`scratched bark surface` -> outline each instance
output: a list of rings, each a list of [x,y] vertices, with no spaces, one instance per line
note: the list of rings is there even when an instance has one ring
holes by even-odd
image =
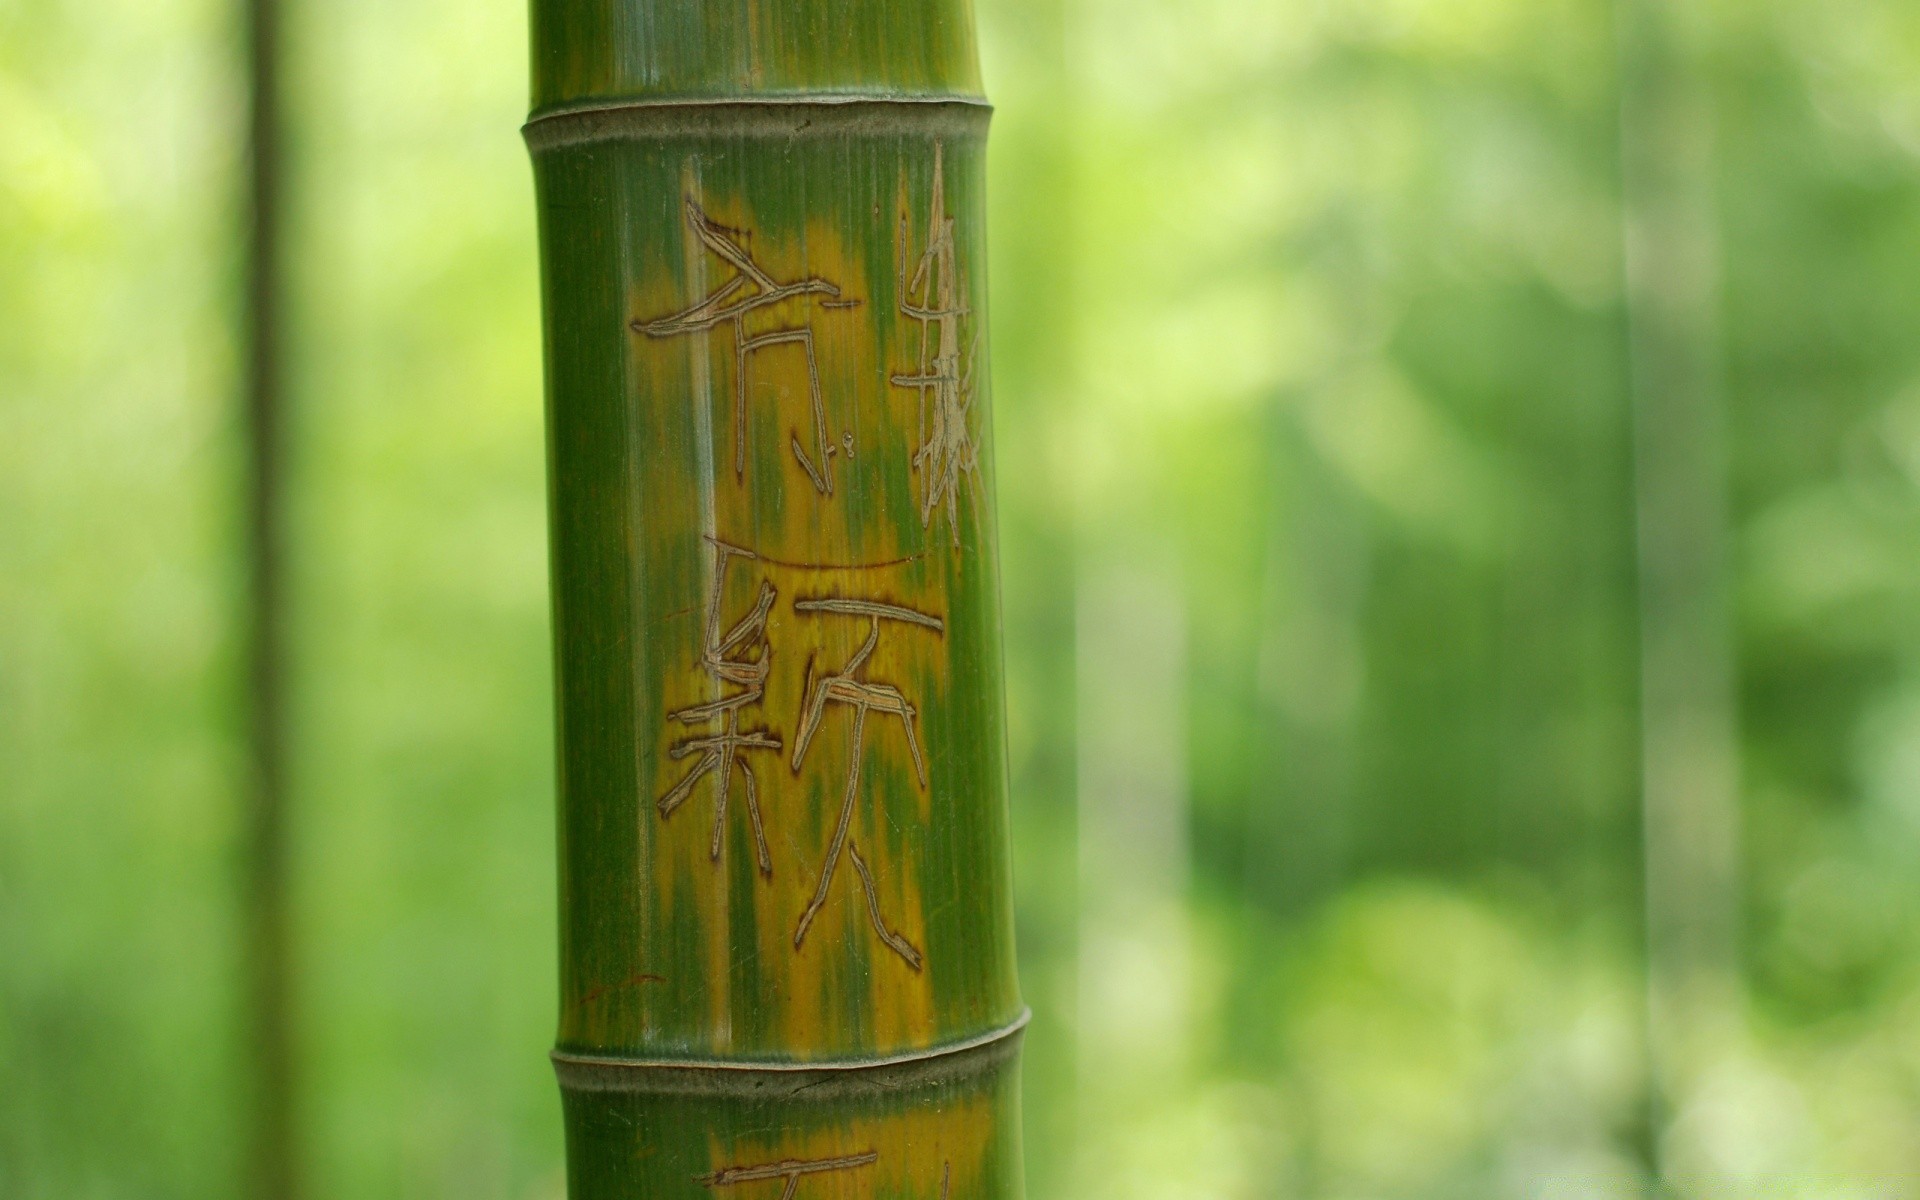
[[[703,24],[698,5],[536,2],[536,115],[529,125],[542,232],[560,799],[561,1011],[558,1044],[574,1196],[1018,1196],[1014,1062],[1022,1010],[1013,968],[982,240],[984,106],[977,102],[970,15],[962,4],[755,3],[750,22]]]

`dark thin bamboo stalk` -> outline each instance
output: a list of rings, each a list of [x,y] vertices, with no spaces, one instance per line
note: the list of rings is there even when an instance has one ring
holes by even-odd
[[[248,772],[244,826],[244,958],[248,1044],[249,1195],[261,1200],[289,1200],[298,1194],[295,1117],[285,793],[285,656],[283,522],[284,443],[281,354],[284,285],[281,233],[281,169],[280,16],[278,0],[248,0],[244,7],[246,63],[249,88],[246,153],[243,343],[244,487],[247,625],[245,698]]]
[[[1720,357],[1720,242],[1714,188],[1715,135],[1711,100],[1700,73],[1704,13],[1651,0],[1619,0],[1622,186],[1634,443],[1634,499],[1638,558],[1645,931],[1648,962],[1648,1038],[1652,1072],[1650,1145],[1667,1146],[1668,1126],[1727,1031],[1738,974],[1740,836],[1738,736],[1729,589],[1727,443]]]

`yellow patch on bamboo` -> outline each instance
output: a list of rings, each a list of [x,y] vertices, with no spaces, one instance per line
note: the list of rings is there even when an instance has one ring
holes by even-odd
[[[923,1047],[946,1037],[933,1007],[922,874],[929,822],[951,819],[956,798],[937,795],[932,761],[948,751],[935,741],[947,700],[949,575],[931,563],[926,518],[903,487],[921,434],[879,359],[879,326],[900,316],[875,310],[853,285],[877,275],[842,225],[816,218],[786,242],[763,236],[741,198],[705,192],[691,159],[682,174],[681,273],[649,273],[628,294],[636,438],[656,438],[628,502],[636,530],[635,686],[656,699],[661,719],[636,733],[637,818],[652,823],[639,873],[643,969],[649,949],[693,939],[704,974],[702,1029],[647,1029],[671,1045],[703,1042],[718,1055],[824,1058]],[[752,918],[750,957],[767,995],[735,996],[733,932]],[[774,1014],[770,1044],[747,1044],[730,1019],[738,1004]],[[663,987],[645,994],[650,1014],[683,1013]],[[741,871],[754,874],[750,913],[733,914]]]
[[[912,562],[824,572],[790,570],[777,573],[795,601],[784,607],[789,642],[806,646],[806,661],[770,680],[769,705],[784,717],[789,752],[781,821],[794,869],[776,877],[769,903],[761,906],[756,947],[763,962],[778,962],[785,979],[777,1012],[784,1045],[818,1048],[821,1058],[850,1051],[924,1046],[939,1037],[928,979],[926,920],[918,884],[927,833],[920,804],[907,800],[933,791],[926,713],[944,703],[944,695],[916,695],[912,681],[940,671],[945,652],[944,623],[915,592],[928,573]],[[899,708],[862,707],[862,686],[893,688]],[[829,690],[836,676],[846,676],[838,702]],[[870,1014],[865,1028],[850,1020],[855,1012]]]

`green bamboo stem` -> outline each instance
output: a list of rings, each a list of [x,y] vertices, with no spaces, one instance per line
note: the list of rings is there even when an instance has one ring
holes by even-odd
[[[560,800],[561,1012],[558,1049],[572,1196],[1020,1196],[1016,1061],[1023,1010],[1013,973],[999,617],[984,336],[983,143],[988,110],[980,99],[970,14],[962,0],[757,0],[697,5],[631,0],[537,0],[533,10],[535,111],[529,123],[542,233]]]
[[[291,927],[287,867],[284,569],[283,537],[284,421],[282,358],[284,275],[281,228],[282,117],[280,99],[280,16],[278,0],[247,0],[244,9],[248,103],[242,317],[246,619],[246,709],[247,778],[244,814],[244,980],[247,1033],[248,1195],[259,1200],[293,1200],[301,1192],[296,1129]]]
[[[1740,845],[1738,720],[1728,578],[1727,449],[1720,363],[1718,225],[1713,188],[1715,141],[1711,100],[1700,72],[1706,34],[1700,13],[1641,0],[1620,0],[1622,180],[1634,435],[1634,493],[1639,589],[1644,870],[1653,1133],[1669,1154],[1691,1134],[1683,1129],[1659,1138],[1733,1032],[1738,976]]]

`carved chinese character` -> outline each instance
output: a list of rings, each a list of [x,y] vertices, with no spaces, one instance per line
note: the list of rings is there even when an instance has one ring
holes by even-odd
[[[964,478],[979,510],[978,449],[969,424],[974,392],[975,343],[969,346],[962,368],[962,323],[972,316],[958,278],[953,219],[946,215],[941,147],[936,143],[927,244],[910,279],[906,272],[907,218],[902,216],[899,240],[899,301],[901,312],[921,325],[917,371],[891,375],[893,385],[916,390],[919,401],[919,442],[910,464],[921,480],[920,511],[924,528],[929,528],[935,510],[944,507],[953,548],[959,550],[958,494]]]
[[[770,877],[771,864],[752,770],[744,757],[748,751],[781,749],[781,742],[767,729],[740,729],[741,711],[760,704],[771,667],[772,648],[767,635],[768,617],[777,595],[773,585],[763,579],[753,609],[722,633],[721,614],[728,570],[733,559],[757,560],[757,554],[707,537],[717,553],[708,606],[701,668],[720,685],[739,687],[738,692],[669,713],[669,718],[685,725],[720,723],[718,732],[677,742],[668,753],[674,761],[698,754],[700,759],[656,804],[663,820],[669,816],[688,798],[702,777],[717,773],[717,794],[710,857],[719,857],[732,777],[736,767],[741,775],[761,873]]]
[[[879,1157],[877,1151],[868,1151],[860,1154],[815,1160],[789,1159],[759,1164],[728,1167],[707,1175],[697,1176],[696,1181],[715,1189],[736,1186],[740,1184],[781,1179],[786,1181],[779,1200],[792,1200],[802,1178],[811,1174],[854,1170],[874,1163]]]
[[[706,249],[732,266],[737,272],[695,304],[668,316],[631,322],[631,328],[654,338],[669,338],[731,325],[734,342],[733,421],[735,478],[744,478],[746,406],[750,357],[756,352],[784,345],[800,345],[805,355],[813,432],[813,458],[803,449],[797,434],[790,434],[791,451],[820,494],[830,496],[833,490],[832,456],[840,450],[829,439],[811,327],[783,325],[749,334],[749,315],[795,297],[828,296],[823,305],[851,307],[859,301],[842,301],[836,284],[811,276],[789,283],[777,282],[725,228],[710,219],[691,198],[685,204],[686,220]]]
[[[857,795],[864,740],[864,721],[869,710],[900,718],[921,788],[927,787],[927,775],[914,729],[915,708],[895,685],[861,679],[861,673],[878,642],[882,621],[900,622],[944,632],[943,620],[909,608],[865,600],[828,597],[794,601],[794,611],[866,617],[870,624],[868,637],[843,668],[814,681],[804,699],[800,728],[792,751],[791,766],[797,772],[830,704],[845,705],[853,710],[847,777],[838,821],[814,896],[800,919],[793,941],[798,950],[809,927],[825,902],[843,847],[849,852],[862,885],[871,922],[878,937],[916,972],[922,968],[922,954],[910,941],[889,926],[882,917],[871,872],[848,832]]]

